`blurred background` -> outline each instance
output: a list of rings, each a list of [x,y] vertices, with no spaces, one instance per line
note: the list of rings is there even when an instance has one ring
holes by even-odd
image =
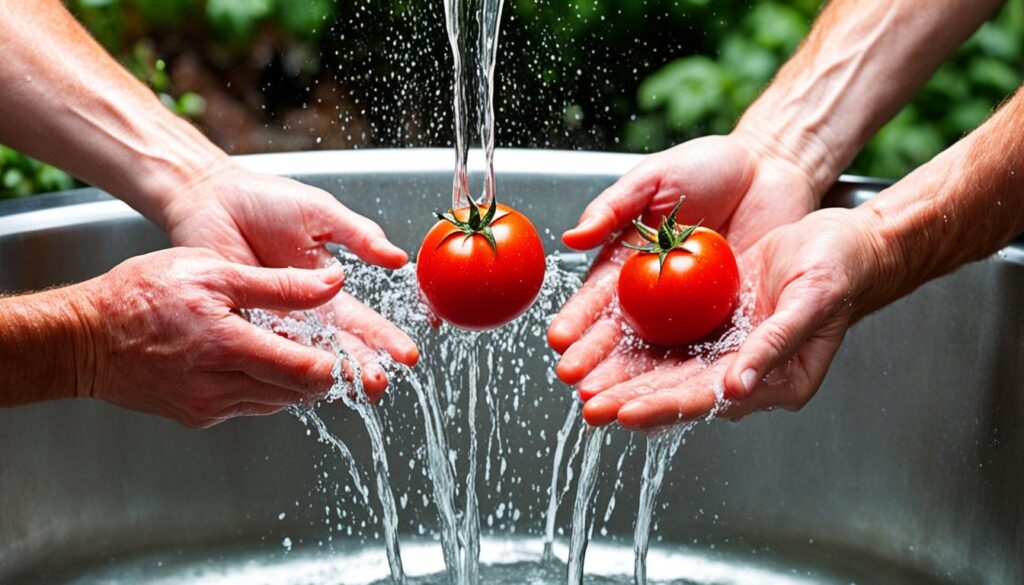
[[[444,30],[442,0],[68,0],[66,4],[94,35],[123,64],[158,95],[165,105],[199,126],[213,141],[232,154],[347,148],[437,146],[451,145],[450,54]],[[700,135],[726,132],[803,38],[823,2],[819,0],[773,1],[731,0],[506,0],[498,59],[498,146],[652,152]],[[883,129],[858,158],[850,172],[897,179],[947,146],[978,124],[1021,83],[1024,60],[1024,0],[1010,0],[994,20],[983,27],[921,90],[913,102]],[[78,184],[69,176],[0,145],[0,199],[69,188]]]

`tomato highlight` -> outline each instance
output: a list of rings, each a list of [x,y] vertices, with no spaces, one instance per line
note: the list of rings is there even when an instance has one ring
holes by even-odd
[[[649,343],[660,346],[681,346],[699,341],[717,329],[727,320],[735,306],[740,284],[739,272],[735,256],[728,242],[717,232],[697,225],[679,226],[674,218],[685,197],[681,198],[669,216],[663,217],[660,227],[656,230],[645,225],[638,219],[633,222],[645,243],[639,246],[622,243],[635,251],[623,264],[618,281],[618,295],[621,313],[638,337]]]
[[[438,214],[439,220],[427,233],[417,256],[417,277],[424,300],[437,316],[454,325],[469,330],[483,330],[495,328],[511,321],[525,312],[537,297],[543,283],[545,268],[543,244],[533,224],[523,215],[511,207],[493,201],[484,215],[471,199],[469,207]]]

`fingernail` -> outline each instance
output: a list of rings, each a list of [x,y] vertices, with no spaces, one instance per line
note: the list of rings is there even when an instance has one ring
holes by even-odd
[[[339,264],[333,264],[321,269],[321,279],[327,284],[332,286],[342,281],[344,277],[344,272],[342,268]]]
[[[751,368],[748,368],[741,373],[741,382],[746,393],[749,394],[753,390],[757,375],[755,370]]]

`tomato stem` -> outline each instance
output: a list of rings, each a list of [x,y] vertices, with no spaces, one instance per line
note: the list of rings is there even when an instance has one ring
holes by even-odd
[[[468,238],[478,234],[483,235],[497,255],[498,251],[494,235],[490,226],[495,218],[497,207],[496,197],[492,197],[489,207],[482,217],[478,206],[471,197],[467,197],[469,204],[469,216],[467,221],[460,220],[456,217],[454,208],[445,213],[434,212],[437,218],[452,223]]]
[[[668,215],[663,217],[657,230],[644,224],[640,218],[635,219],[633,223],[638,233],[647,243],[639,246],[626,242],[622,242],[622,246],[644,253],[659,254],[659,276],[668,253],[681,246],[702,223],[703,219],[693,225],[685,226],[680,226],[676,220],[676,214],[686,197],[683,195]]]

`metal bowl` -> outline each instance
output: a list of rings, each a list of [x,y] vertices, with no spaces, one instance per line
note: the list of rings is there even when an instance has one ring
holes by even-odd
[[[680,450],[660,499],[657,533],[665,545],[808,560],[811,564],[885,565],[885,577],[863,582],[1024,583],[1024,247],[1018,244],[926,286],[857,325],[849,335],[817,397],[801,413],[763,413],[738,423],[700,424]],[[238,544],[279,552],[283,536],[307,543],[343,540],[346,531],[324,525],[324,506],[350,507],[354,524],[363,517],[353,497],[319,492],[325,483],[346,481],[331,455],[290,415],[230,421],[208,431],[190,431],[171,422],[93,402],[63,401],[0,411],[0,582],[50,583],[87,566],[114,562],[151,551],[212,551]],[[0,291],[19,293],[97,276],[126,258],[168,246],[164,234],[128,207],[92,189],[0,204]],[[413,253],[432,210],[448,204],[453,156],[448,150],[378,150],[241,157],[247,167],[292,176],[330,191],[355,210],[378,220],[397,243]],[[502,197],[533,218],[550,252],[559,249],[558,233],[573,223],[587,202],[638,161],[636,156],[601,153],[502,150],[496,156]],[[566,387],[538,383],[523,391],[534,393],[505,430],[509,475],[520,478],[502,496],[523,513],[519,520],[495,523],[490,533],[536,539],[543,528],[551,461],[535,453],[539,436],[550,447],[572,397]],[[604,455],[598,509],[605,512],[617,477],[616,508],[594,538],[630,543],[643,450],[637,450],[616,468],[618,453]],[[436,523],[422,472],[402,470],[421,440],[414,424],[390,437],[396,489],[414,503],[400,510],[403,533],[431,532]],[[358,418],[339,405],[329,412],[329,422],[362,462],[370,460]],[[828,201],[836,205],[853,205],[877,193],[885,183],[850,177],[842,180]],[[416,418],[416,402],[402,388],[395,388],[384,414]],[[501,498],[483,497],[482,518],[494,514]],[[616,430],[610,453],[630,442],[629,433]],[[562,504],[558,525],[567,524],[570,505]],[[534,381],[546,380],[540,361]],[[373,543],[373,526],[363,532]],[[532,445],[518,454],[516,444]]]

